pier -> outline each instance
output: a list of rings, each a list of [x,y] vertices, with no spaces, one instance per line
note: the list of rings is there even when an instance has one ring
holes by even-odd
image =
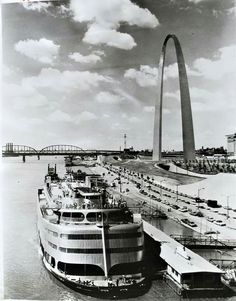
[[[188,296],[193,293],[202,294],[206,296],[205,294],[213,294],[221,295],[225,293],[225,286],[221,281],[221,277],[224,272],[220,269],[200,256],[184,246],[160,230],[143,220],[144,232],[155,241],[160,243],[161,249],[160,257],[166,264],[167,268],[164,274],[164,278],[167,284],[174,289],[177,294],[183,296]]]
[[[236,240],[228,240],[216,239],[210,236],[211,237],[201,236],[195,237],[191,236],[175,235],[171,235],[171,237],[183,245],[191,249],[212,249],[231,249],[236,248]]]

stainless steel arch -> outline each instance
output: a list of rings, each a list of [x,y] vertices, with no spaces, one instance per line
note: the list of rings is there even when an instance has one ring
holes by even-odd
[[[185,161],[194,160],[195,158],[195,147],[193,126],[191,105],[189,89],[188,81],[183,53],[181,47],[180,43],[177,37],[173,34],[169,34],[165,39],[163,45],[160,59],[159,64],[159,77],[158,81],[159,95],[156,102],[155,107],[154,127],[153,150],[153,160],[157,161],[161,161],[162,139],[162,114],[163,94],[163,90],[164,82],[163,84],[165,63],[166,47],[169,40],[172,39],[174,42],[177,60],[179,79],[180,92],[181,104],[182,127],[184,158]]]

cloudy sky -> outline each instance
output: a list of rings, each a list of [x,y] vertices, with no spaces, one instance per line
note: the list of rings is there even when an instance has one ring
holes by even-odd
[[[31,3],[3,4],[2,9],[3,44],[3,86],[2,143],[10,142],[32,146],[38,148],[53,144],[71,144],[86,148],[96,148],[117,149],[123,145],[123,134],[127,133],[127,144],[138,149],[152,148],[153,132],[154,106],[157,95],[158,63],[163,41],[168,32],[177,35],[181,43],[187,67],[192,105],[196,147],[226,145],[225,135],[236,132],[236,23],[236,7],[233,0],[85,0],[71,0],[71,1]],[[175,52],[171,40],[168,46],[165,76],[163,122],[163,149],[182,149],[180,101]]]

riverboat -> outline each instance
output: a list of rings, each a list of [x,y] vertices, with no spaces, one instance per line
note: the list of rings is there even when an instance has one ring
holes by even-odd
[[[48,167],[48,172],[45,178],[44,188],[38,189],[38,203],[37,207],[38,219],[38,231],[41,249],[43,256],[43,262],[48,271],[67,286],[81,293],[99,298],[120,299],[142,295],[149,290],[151,283],[150,278],[145,276],[143,223],[140,214],[132,214],[123,200],[108,193],[104,186],[100,176],[85,175],[83,180],[76,172],[68,171],[62,179],[57,176],[56,167]]]

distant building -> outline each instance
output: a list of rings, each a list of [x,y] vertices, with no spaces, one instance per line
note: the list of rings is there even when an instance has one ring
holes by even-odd
[[[227,154],[232,156],[236,155],[236,133],[230,135],[226,135],[227,139]]]

